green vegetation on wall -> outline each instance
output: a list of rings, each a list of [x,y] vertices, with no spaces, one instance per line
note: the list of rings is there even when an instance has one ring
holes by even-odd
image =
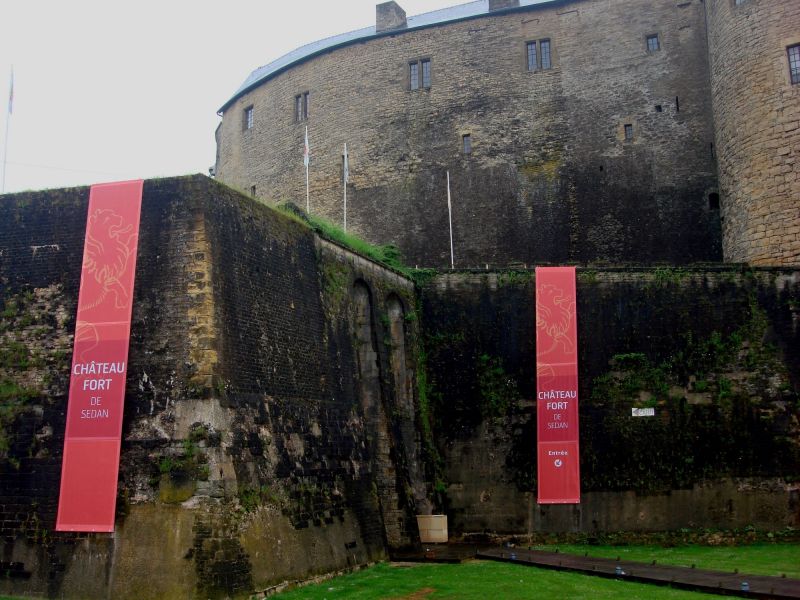
[[[767,317],[754,301],[750,307],[750,319],[727,337],[714,331],[708,338],[697,340],[687,331],[683,349],[655,365],[644,353],[619,354],[612,358],[610,371],[594,379],[590,398],[582,403],[582,478],[587,489],[631,489],[648,492],[689,487],[703,479],[731,476],[800,476],[800,453],[797,394],[791,391],[787,371],[775,347],[767,343]],[[654,408],[655,417],[633,417],[632,408]]]

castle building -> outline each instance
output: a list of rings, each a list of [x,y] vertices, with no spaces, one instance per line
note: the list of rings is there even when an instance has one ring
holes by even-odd
[[[215,171],[219,180],[270,201],[307,201],[303,151],[306,129],[310,146],[309,187],[310,210],[338,224],[343,222],[344,144],[349,153],[347,228],[374,243],[398,245],[410,265],[439,266],[450,265],[447,174],[450,178],[454,256],[456,267],[551,262],[638,263],[725,261],[782,266],[800,263],[800,3],[789,0],[481,0],[409,18],[395,1],[377,5],[375,25],[306,45],[254,71],[220,110]]]

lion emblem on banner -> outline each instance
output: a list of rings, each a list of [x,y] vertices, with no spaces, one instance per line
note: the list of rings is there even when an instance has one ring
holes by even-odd
[[[83,268],[85,277],[92,277],[101,287],[102,291],[98,297],[87,299],[87,303],[79,308],[84,310],[93,308],[103,303],[110,297],[117,309],[126,307],[130,303],[129,293],[120,281],[128,269],[135,235],[134,226],[126,221],[112,209],[96,209],[89,217],[87,227]]]
[[[537,293],[536,304],[536,328],[542,330],[553,342],[550,349],[537,352],[537,354],[547,354],[555,350],[557,346],[561,345],[564,353],[570,354],[575,352],[574,345],[568,333],[573,326],[575,314],[575,302],[562,290],[550,284],[546,284],[541,287]]]
[[[536,327],[544,332],[545,336],[553,342],[549,348],[537,348],[537,357],[541,358],[553,352],[560,346],[564,354],[569,355],[575,353],[575,346],[568,333],[574,325],[575,313],[575,302],[562,289],[550,284],[545,284],[537,291],[536,302]],[[554,374],[552,366],[546,363],[537,365],[537,374],[544,381],[549,381]]]

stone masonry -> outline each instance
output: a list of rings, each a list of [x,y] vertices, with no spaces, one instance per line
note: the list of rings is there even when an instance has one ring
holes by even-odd
[[[725,260],[749,262],[753,264],[798,264],[800,260],[800,85],[790,83],[787,47],[800,44],[800,3],[780,0],[746,0],[740,3],[729,0],[707,0],[714,114],[721,194]]]
[[[305,206],[305,177],[301,151],[307,125],[311,150],[310,181],[311,212],[342,223],[342,155],[345,142],[349,152],[348,228],[372,242],[397,244],[410,265],[449,266],[446,172],[450,173],[453,202],[453,231],[456,267],[568,261],[681,263],[722,259],[719,213],[710,195],[718,193],[703,3],[641,0],[577,0],[516,7],[511,2],[486,15],[418,29],[401,28],[323,52],[285,68],[226,104],[217,134],[218,152],[216,171],[221,181],[270,201],[290,200]],[[528,70],[526,42],[550,41],[552,68]],[[409,64],[431,61],[431,87],[411,90]],[[308,117],[297,120],[294,99],[308,92]],[[253,128],[244,128],[243,113],[253,107]],[[648,51],[646,36],[658,35],[658,49]],[[469,136],[470,152],[464,150],[464,136]]]

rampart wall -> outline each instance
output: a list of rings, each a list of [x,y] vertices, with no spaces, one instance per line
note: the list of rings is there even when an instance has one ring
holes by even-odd
[[[318,238],[308,227],[201,176],[145,182],[131,338],[115,534],[54,533],[75,314],[89,188],[18,194],[4,197],[0,209],[0,294],[4,302],[0,323],[0,526],[3,548],[0,588],[4,593],[65,598],[201,598],[238,596],[285,581],[338,570],[384,558],[388,549],[407,545],[415,539],[414,513],[423,509],[427,493],[421,473],[415,415],[416,322],[403,317],[414,306],[413,285],[401,276]]]
[[[218,133],[217,175],[222,181],[270,201],[290,200],[305,207],[305,177],[301,152],[306,125],[311,146],[310,211],[342,223],[342,153],[345,142],[349,151],[348,228],[375,243],[395,243],[412,266],[450,266],[446,172],[450,172],[453,201],[453,230],[456,267],[568,261],[684,263],[722,258],[719,214],[709,196],[717,191],[716,163],[712,155],[713,130],[703,2],[692,0],[679,3],[638,0],[588,0],[550,3],[418,30],[398,31],[326,52],[284,70],[227,106]],[[553,65],[551,69],[528,71],[525,42],[550,39]],[[410,90],[409,62],[430,59],[431,88]],[[309,118],[295,120],[295,96],[309,92]],[[647,51],[646,35],[658,34],[659,50]],[[253,128],[243,126],[246,108],[253,107]],[[471,153],[464,153],[463,136],[470,135]],[[625,140],[625,125],[631,125],[631,139]]]
[[[799,328],[800,274],[796,270],[729,267],[579,269],[578,282],[583,503],[578,506],[538,507],[535,503],[535,331],[533,274],[526,270],[452,272],[434,276],[415,290],[409,279],[318,237],[303,223],[201,176],[145,181],[131,339],[115,534],[54,533],[73,331],[88,194],[88,188],[14,194],[0,202],[0,511],[2,593],[69,598],[206,598],[235,596],[385,558],[390,551],[417,542],[414,513],[445,510],[454,536],[497,535],[752,526],[772,531],[800,524]],[[656,417],[632,418],[631,407],[654,407]]]
[[[591,536],[607,532],[717,528],[724,529],[797,527],[800,523],[800,429],[798,395],[800,388],[800,345],[797,304],[800,293],[800,272],[773,270],[747,271],[731,268],[693,270],[664,268],[578,270],[577,304],[582,504],[578,505],[536,505],[536,393],[534,277],[530,271],[452,273],[436,277],[420,291],[428,376],[426,393],[432,407],[435,436],[444,467],[440,477],[446,490],[442,497],[454,536],[470,538],[537,535],[549,532],[573,532]],[[631,408],[654,408],[654,417],[633,417]]]
[[[800,84],[792,84],[789,75],[787,47],[800,44],[800,5],[779,0],[748,0],[738,3],[728,0],[708,0],[707,6],[713,102],[722,204],[722,225],[726,260],[762,264],[800,264],[800,107]]]

